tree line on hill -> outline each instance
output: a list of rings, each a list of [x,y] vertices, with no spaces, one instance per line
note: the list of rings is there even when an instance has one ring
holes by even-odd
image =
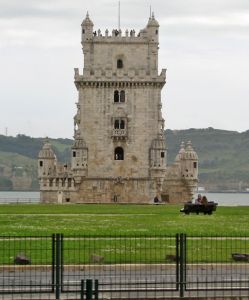
[[[214,129],[212,127],[204,129],[170,130],[165,131],[168,154],[168,164],[172,163],[179,150],[180,145],[182,141],[186,142],[191,140],[193,146],[199,157],[199,186],[203,186],[208,190],[216,191],[227,190],[245,191],[249,186],[249,157],[248,153],[249,147],[249,130],[241,133],[234,131],[230,131]],[[15,137],[0,135],[0,190],[39,190],[37,175],[37,156],[44,142],[45,138],[35,138],[20,134]],[[71,146],[74,140],[61,138],[57,139],[50,138],[49,140],[59,161],[64,162],[70,162]]]

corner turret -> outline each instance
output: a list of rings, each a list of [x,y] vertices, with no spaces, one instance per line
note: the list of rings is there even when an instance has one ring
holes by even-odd
[[[89,16],[88,11],[86,15],[86,16],[81,25],[82,29],[82,43],[91,39],[92,39],[93,33],[93,27],[94,25]]]
[[[47,141],[46,141],[43,146],[42,150],[39,152],[38,157],[38,177],[41,178],[50,176],[54,175],[56,167],[56,157],[51,147],[51,144]]]
[[[73,172],[73,176],[75,180],[76,183],[80,183],[83,177],[87,176],[88,156],[88,149],[84,140],[80,135],[78,132],[75,137],[75,141],[71,149],[72,149],[71,167]]]
[[[192,145],[191,141],[188,141],[184,150],[183,145],[183,143],[180,151],[178,157],[180,163],[181,173],[182,178],[189,179],[197,179],[198,175],[198,157],[192,146]]]
[[[153,42],[159,43],[159,24],[157,20],[155,19],[154,14],[153,12],[152,15],[149,19],[147,24],[146,29],[148,36],[149,39]]]

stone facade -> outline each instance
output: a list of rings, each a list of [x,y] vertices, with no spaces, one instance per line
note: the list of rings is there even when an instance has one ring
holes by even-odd
[[[190,200],[197,185],[198,165],[198,158],[189,141],[186,147],[182,146],[174,165],[167,167],[166,158],[166,144],[164,134],[164,120],[162,116],[161,92],[166,80],[166,70],[162,69],[158,76],[158,49],[159,25],[153,15],[149,19],[147,26],[137,34],[132,30],[123,33],[119,30],[105,31],[94,31],[92,22],[88,14],[82,23],[82,43],[84,58],[84,66],[82,75],[75,68],[75,84],[78,91],[77,113],[74,118],[74,145],[72,146],[71,165],[63,166],[58,163],[49,143],[45,143],[39,154],[38,169],[42,202],[103,203],[151,203],[155,197],[164,202],[182,202]]]

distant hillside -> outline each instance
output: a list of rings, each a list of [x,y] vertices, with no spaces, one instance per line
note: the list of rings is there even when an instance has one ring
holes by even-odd
[[[177,153],[178,153],[181,142],[191,140],[199,158],[199,172],[200,186],[204,186],[210,190],[244,190],[249,187],[249,130],[242,133],[231,131],[219,130],[211,128],[206,129],[170,130],[165,130],[168,152],[168,164],[173,162]],[[0,134],[0,190],[38,190],[37,169],[37,157],[38,153],[42,147],[44,140],[43,138],[33,138],[23,135],[19,135],[15,137],[7,137]],[[67,139],[49,139],[55,153],[59,161],[66,162],[70,162],[70,150],[73,140]]]
[[[18,135],[15,137],[7,137],[0,134],[0,190],[38,190],[39,188],[37,176],[37,156],[43,145],[44,138],[33,138],[23,135]],[[70,161],[70,148],[73,142],[71,139],[49,139],[53,149],[59,161]]]
[[[166,135],[168,151],[168,161],[169,163],[173,161],[178,150],[181,142],[191,140],[194,148],[198,154],[199,160],[199,186],[203,185],[212,190],[243,190],[249,187],[249,130],[245,132],[241,133],[234,131],[219,130],[211,128],[205,129],[194,129],[171,131],[173,130],[166,130]]]

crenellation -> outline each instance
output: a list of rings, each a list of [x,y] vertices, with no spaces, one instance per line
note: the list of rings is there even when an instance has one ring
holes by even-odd
[[[115,72],[109,69],[105,70],[101,68],[97,68],[93,70],[92,74],[90,74],[89,70],[84,70],[84,74],[82,75],[81,75],[77,72],[74,77],[76,83],[77,82],[90,82],[97,81],[102,82],[106,81],[109,82],[113,82],[114,79],[117,80],[121,78],[120,82],[125,82],[128,84],[129,82],[144,83],[148,84],[151,82],[158,82],[165,83],[166,77],[166,73],[161,73],[159,76],[158,74],[153,72],[153,71],[148,74],[148,73],[144,68],[138,69],[128,69],[127,71],[123,70],[118,70]]]

